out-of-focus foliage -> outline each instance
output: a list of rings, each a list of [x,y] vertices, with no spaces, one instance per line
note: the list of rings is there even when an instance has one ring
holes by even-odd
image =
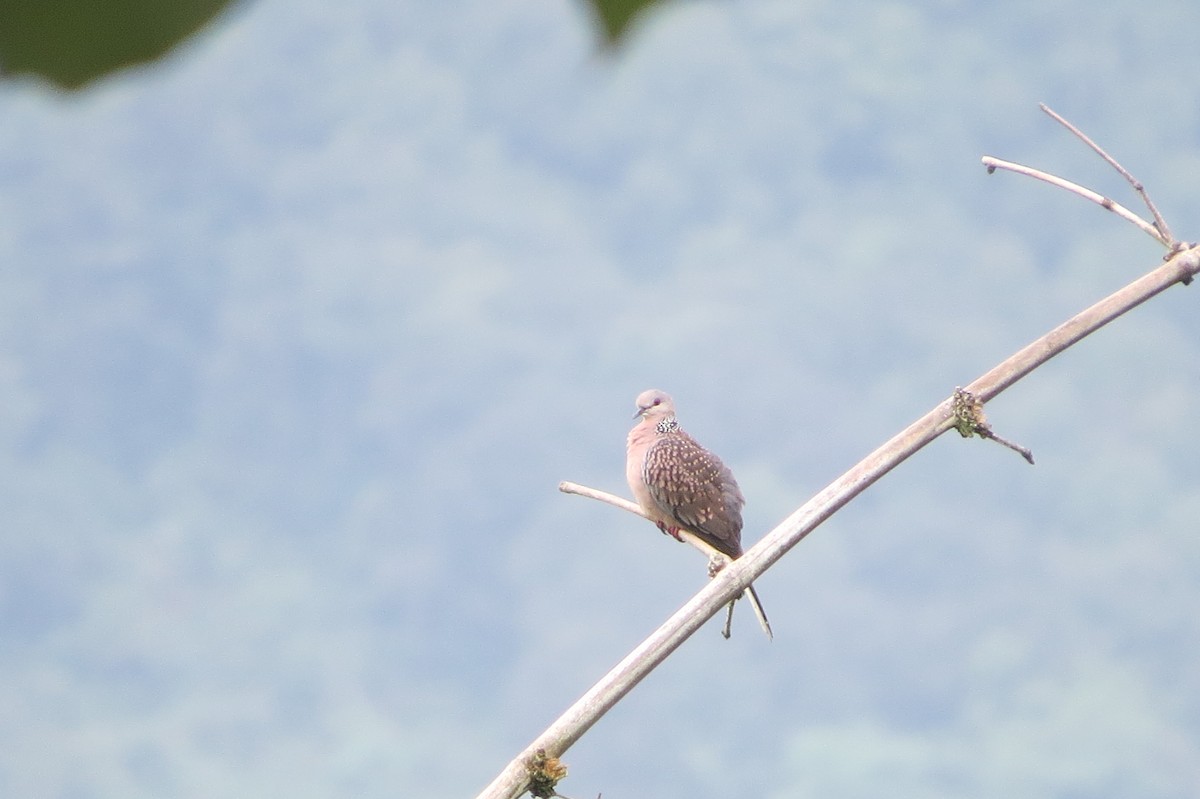
[[[660,2],[660,0],[590,0],[608,44],[616,44],[626,32],[636,16],[646,8]]]
[[[156,60],[204,27],[220,12],[233,4],[233,0],[174,0],[164,3],[151,0],[5,0],[0,3],[0,77],[34,74],[66,89],[77,89],[114,71]],[[639,12],[661,0],[589,0],[606,44],[617,44]]]
[[[4,76],[35,74],[63,88],[76,89],[113,71],[154,60],[201,29],[221,11],[232,4],[232,0],[172,0],[168,2],[144,0],[5,0],[0,5],[0,71]]]

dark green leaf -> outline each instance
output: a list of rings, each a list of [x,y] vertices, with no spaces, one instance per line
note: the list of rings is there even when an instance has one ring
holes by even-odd
[[[156,59],[201,28],[230,4],[231,0],[52,0],[1,0],[0,5],[0,71],[5,76],[28,74],[37,75],[64,88],[75,89],[114,71]]]
[[[660,2],[660,0],[590,0],[608,44],[616,44],[627,31],[634,18],[646,8]]]

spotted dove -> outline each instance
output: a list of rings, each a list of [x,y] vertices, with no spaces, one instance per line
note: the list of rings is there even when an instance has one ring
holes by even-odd
[[[687,531],[731,560],[742,556],[741,540],[743,496],[731,471],[717,456],[701,446],[678,425],[671,396],[651,388],[637,397],[636,423],[627,438],[627,479],[636,500],[643,511],[662,531],[682,541],[680,531]],[[766,634],[771,637],[771,628],[752,585],[745,592]],[[729,620],[723,634],[729,635]]]

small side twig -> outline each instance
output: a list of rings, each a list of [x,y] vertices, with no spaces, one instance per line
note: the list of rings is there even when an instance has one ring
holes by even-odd
[[[627,511],[648,520],[650,519],[636,503],[604,491],[568,481],[560,481],[559,490],[564,493],[573,494],[601,501]],[[679,529],[678,537],[698,550],[708,558],[708,575],[710,579],[714,577],[730,562],[728,557],[702,539],[684,529]],[[730,602],[722,634],[725,639],[730,638],[734,603]],[[759,622],[770,636],[770,626],[765,617],[759,616]],[[757,616],[760,610],[756,602],[749,601]],[[749,598],[751,588],[747,587],[743,593]]]
[[[647,519],[649,518],[636,503],[604,491],[568,481],[561,481],[558,488],[562,493],[574,494],[601,501]]]
[[[967,438],[976,435],[984,439],[989,439],[1005,446],[1022,455],[1031,466],[1035,463],[1030,449],[1009,441],[993,432],[986,418],[981,400],[973,394],[960,387],[956,387],[952,398],[953,402],[952,410],[955,420],[955,428],[963,438]]]
[[[995,170],[1001,169],[1037,179],[1066,190],[1096,204],[1114,213],[1135,225],[1166,247],[1171,248],[1172,244],[1164,234],[1157,227],[1110,198],[1100,194],[1073,182],[1031,167],[983,155],[981,161],[991,175]]]
[[[1121,175],[1141,198],[1154,218],[1154,225],[1161,234],[1172,253],[1180,248],[1167,223],[1147,193],[1142,182],[1138,180],[1114,158],[1078,128],[1044,103],[1039,103],[1039,108],[1082,141],[1102,158]]]
[[[601,501],[627,511],[648,520],[650,519],[637,504],[621,497],[604,491],[568,481],[561,481],[558,485],[560,492],[577,495]],[[710,563],[710,578],[728,562],[728,558],[709,544],[685,529],[679,529],[679,536],[698,550],[708,558]]]

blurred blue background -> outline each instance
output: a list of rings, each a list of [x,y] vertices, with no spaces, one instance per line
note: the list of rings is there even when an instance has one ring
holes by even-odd
[[[1200,74],[1190,65],[1200,5],[1132,2],[675,2],[651,12],[616,51],[604,51],[582,3],[541,0],[328,3],[260,1],[238,7],[163,61],[67,95],[27,78],[0,85],[0,796],[77,798],[473,796],[548,723],[705,583],[704,560],[632,515],[555,490],[564,478],[624,494],[624,442],[636,393],[653,385],[675,394],[684,426],[731,464],[747,496],[747,546],[879,443],[1022,345],[1160,262],[1161,247],[1111,214],[1036,182],[980,167],[983,153],[1042,166],[1138,206],[1114,173],[1036,109],[1043,100],[1085,129],[1144,181],[1181,238],[1200,238]],[[728,643],[712,621],[567,753],[569,797],[1192,797],[1200,793],[1200,465],[1191,417],[1200,387],[1200,324],[1195,287],[1172,289],[1036,372],[988,406],[996,431],[1034,449],[1036,468],[996,445],[943,436],[807,539],[757,583],[777,634],[769,644],[742,607]]]

